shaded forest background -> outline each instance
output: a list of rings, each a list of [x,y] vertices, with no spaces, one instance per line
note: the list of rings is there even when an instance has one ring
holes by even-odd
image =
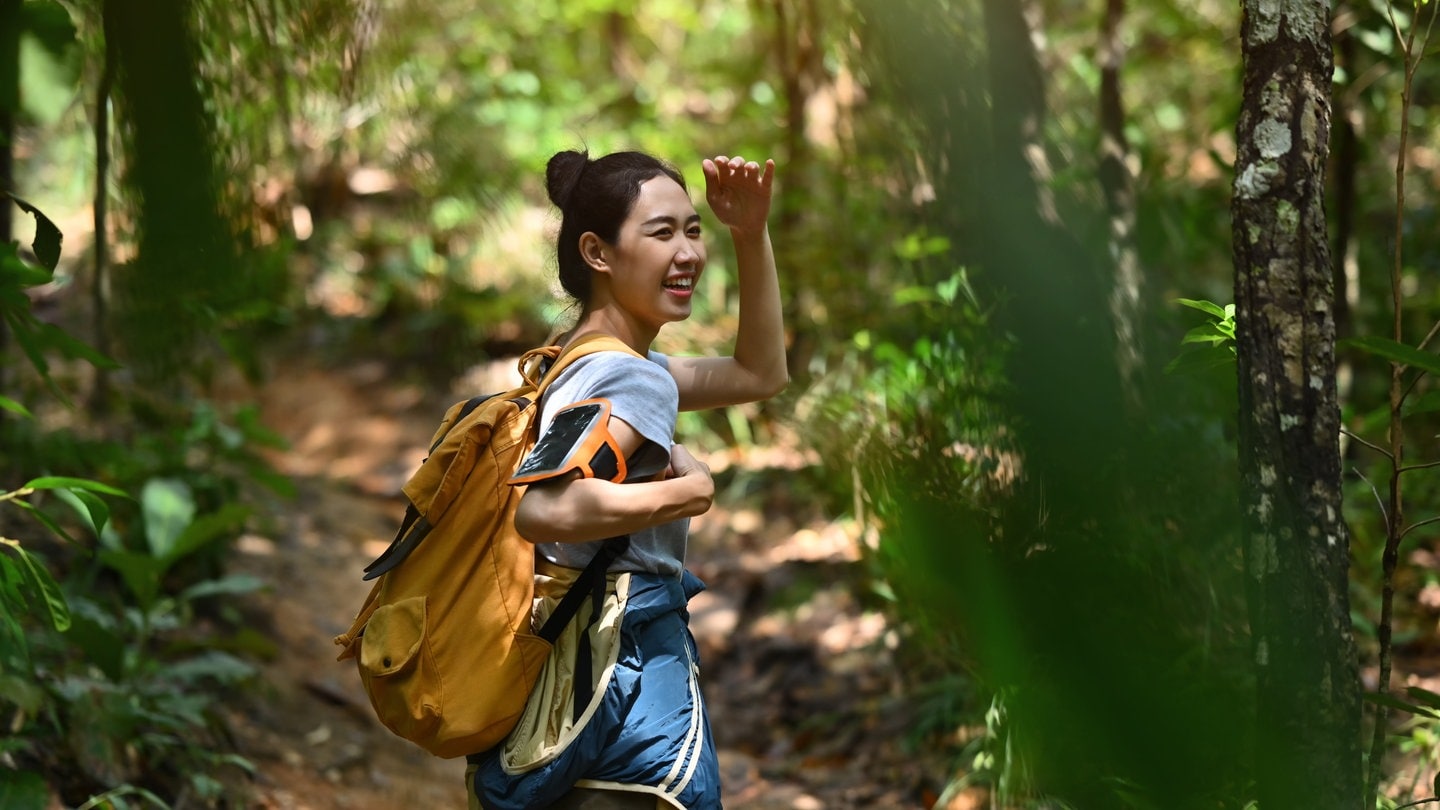
[[[1241,95],[1240,12],[1232,2],[932,0],[540,0],[527,4],[352,0],[0,0],[0,186],[16,199],[0,207],[0,616],[0,806],[248,807],[251,763],[238,753],[219,706],[250,689],[275,645],[246,613],[273,582],[234,566],[237,547],[309,507],[307,483],[277,466],[284,442],[248,392],[270,390],[298,367],[382,369],[385,383],[444,401],[565,323],[546,240],[555,224],[540,183],[546,158],[561,148],[644,149],[674,161],[698,189],[702,155],[774,156],[780,177],[772,228],[786,304],[792,386],[766,404],[683,416],[677,432],[711,459],[747,460],[778,450],[802,461],[781,478],[722,476],[736,508],[781,489],[788,509],[821,511],[856,545],[843,587],[894,629],[881,637],[910,726],[891,731],[931,772],[913,807],[1248,807],[1255,796],[1255,685],[1241,560],[1230,201]],[[1435,204],[1440,178],[1439,80],[1427,57],[1436,4],[1358,0],[1332,9],[1336,64],[1327,200],[1340,338],[1339,382],[1351,613],[1367,710],[1362,748],[1383,808],[1429,797],[1440,762],[1440,568],[1431,516],[1440,513],[1434,356],[1424,349],[1440,316]],[[715,239],[692,321],[666,329],[657,348],[672,353],[712,352],[734,333],[736,291],[728,243]],[[1412,344],[1403,408],[1389,399],[1393,368],[1364,338]],[[1405,449],[1404,514],[1380,495],[1400,460]]]

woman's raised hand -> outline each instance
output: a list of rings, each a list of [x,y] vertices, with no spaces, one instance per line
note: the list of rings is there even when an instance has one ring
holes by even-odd
[[[720,222],[736,233],[758,233],[766,227],[770,207],[775,166],[774,160],[766,160],[764,165],[738,157],[717,156],[702,162],[706,183],[706,200]]]

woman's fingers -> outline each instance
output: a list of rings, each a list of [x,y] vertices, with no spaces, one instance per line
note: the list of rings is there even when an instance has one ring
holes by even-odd
[[[757,161],[748,161],[742,156],[732,156],[718,155],[713,158],[703,159],[702,164],[707,180],[722,183],[734,180],[745,182],[757,182],[763,188],[768,189],[773,180],[775,165],[773,160],[767,159],[763,165]]]

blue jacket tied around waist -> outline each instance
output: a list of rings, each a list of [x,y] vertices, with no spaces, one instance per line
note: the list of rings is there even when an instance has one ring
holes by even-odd
[[[680,578],[632,572],[620,632],[620,650],[608,681],[595,687],[604,690],[594,714],[565,749],[545,764],[521,773],[506,772],[499,748],[470,758],[474,771],[472,787],[484,810],[536,810],[550,806],[573,787],[619,790],[649,794],[680,810],[716,810],[721,809],[719,767],[698,682],[698,651],[688,627],[687,600],[704,589],[703,583],[687,571]]]

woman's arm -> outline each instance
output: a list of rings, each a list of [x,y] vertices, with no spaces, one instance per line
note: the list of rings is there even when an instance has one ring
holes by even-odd
[[[771,159],[763,165],[723,156],[704,161],[707,200],[719,221],[729,228],[734,243],[739,279],[739,323],[732,357],[671,357],[668,366],[678,385],[680,410],[697,410],[766,399],[780,392],[789,381],[777,267],[767,225],[775,167]]]
[[[605,480],[581,478],[577,472],[566,478],[530,485],[522,496],[515,515],[516,530],[530,542],[583,542],[610,538],[682,518],[696,516],[708,510],[713,500],[714,485],[707,467],[678,444],[671,449],[671,467],[659,481],[619,484]],[[630,457],[645,440],[631,426],[618,418],[609,419],[609,429],[624,453]]]

